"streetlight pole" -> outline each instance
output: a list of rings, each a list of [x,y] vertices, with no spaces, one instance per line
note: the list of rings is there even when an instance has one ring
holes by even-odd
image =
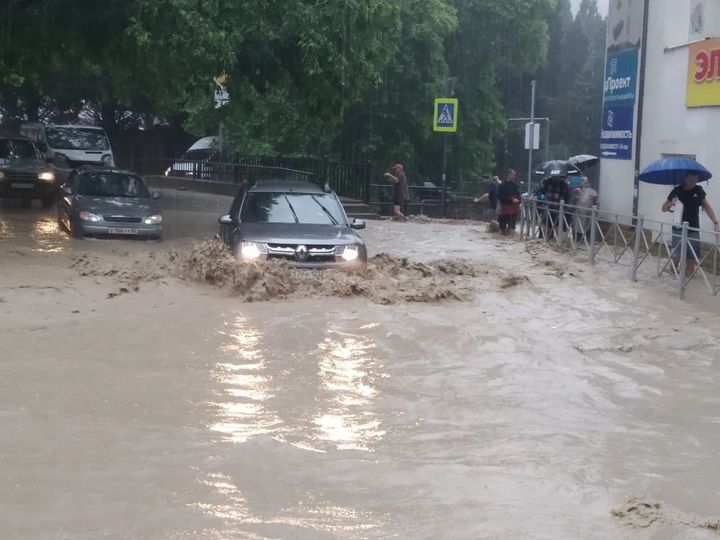
[[[528,161],[528,193],[532,193],[531,187],[532,185],[532,172],[533,158],[535,115],[535,100],[536,82],[534,79],[531,83],[531,102],[530,121],[529,138]]]

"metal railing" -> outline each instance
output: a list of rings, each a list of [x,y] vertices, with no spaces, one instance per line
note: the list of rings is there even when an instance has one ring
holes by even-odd
[[[226,183],[239,184],[249,180],[270,179],[312,178],[321,183],[327,183],[340,196],[370,202],[370,181],[375,173],[370,163],[343,163],[324,159],[274,156],[236,155],[225,159],[191,160],[179,158],[148,158],[133,161],[132,168],[143,175],[165,175]]]
[[[408,185],[410,199],[405,202],[403,213],[410,215],[420,215],[433,218],[440,218],[442,213],[442,187],[434,187],[414,185]],[[446,217],[450,219],[478,219],[482,218],[488,206],[484,204],[480,205],[474,203],[474,198],[463,192],[454,192],[446,191]],[[393,185],[389,183],[374,183],[370,185],[371,192],[370,204],[380,215],[392,215],[393,197]]]
[[[526,239],[541,238],[561,250],[573,254],[586,253],[592,263],[598,260],[628,266],[631,280],[636,281],[640,272],[657,278],[669,273],[676,281],[678,297],[683,300],[687,286],[693,281],[700,281],[711,295],[720,296],[720,232],[691,228],[686,221],[681,227],[674,227],[668,223],[646,219],[642,216],[633,216],[599,210],[595,207],[589,208],[524,198],[521,205],[521,236]]]

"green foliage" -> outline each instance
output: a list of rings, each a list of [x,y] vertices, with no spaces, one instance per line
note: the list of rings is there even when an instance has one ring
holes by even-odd
[[[549,88],[542,98],[544,107],[553,108],[565,101],[579,115],[585,100],[597,98],[592,82],[601,52],[591,47],[599,30],[594,2],[586,0],[574,22],[566,0],[536,0],[7,0],[0,8],[0,111],[7,119],[72,116],[89,107],[109,130],[130,126],[139,117],[180,121],[196,135],[216,134],[221,121],[228,149],[248,153],[325,156],[384,164],[401,161],[415,174],[439,178],[443,137],[431,131],[432,99],[444,94],[448,75],[459,77],[455,92],[460,101],[460,131],[450,138],[449,170],[451,181],[486,171],[493,165],[495,141],[505,133],[505,117],[525,104],[524,77],[538,68],[549,54],[552,60],[542,69]],[[225,72],[231,103],[220,109],[213,108],[214,77]],[[588,78],[562,83],[570,68]]]
[[[557,145],[563,145],[569,155],[584,153],[598,153],[602,100],[602,84],[604,71],[606,22],[599,13],[596,0],[583,0],[576,17],[571,16],[569,0],[560,0],[557,10],[553,17],[550,49],[547,60],[539,74],[538,109],[543,115],[551,118],[553,125],[553,142]],[[566,158],[568,155],[553,155],[557,158]]]

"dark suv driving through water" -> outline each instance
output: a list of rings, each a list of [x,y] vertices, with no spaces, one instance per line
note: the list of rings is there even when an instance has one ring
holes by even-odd
[[[363,240],[353,229],[365,229],[365,222],[355,219],[349,221],[336,194],[311,182],[283,180],[264,180],[241,190],[235,197],[229,213],[219,218],[221,238],[241,261],[282,260],[297,268],[317,269],[328,268],[349,268],[367,265],[367,251]]]
[[[0,135],[0,198],[36,199],[40,199],[45,207],[51,206],[55,201],[58,190],[58,183],[51,167],[42,160],[39,152],[31,141],[19,135]]]

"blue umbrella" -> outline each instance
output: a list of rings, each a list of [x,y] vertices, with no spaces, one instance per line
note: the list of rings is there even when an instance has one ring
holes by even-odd
[[[670,157],[658,160],[652,163],[641,172],[639,176],[640,180],[647,183],[663,185],[680,185],[684,183],[686,175],[690,172],[698,175],[700,181],[707,181],[713,176],[703,165],[692,159],[681,157]]]

